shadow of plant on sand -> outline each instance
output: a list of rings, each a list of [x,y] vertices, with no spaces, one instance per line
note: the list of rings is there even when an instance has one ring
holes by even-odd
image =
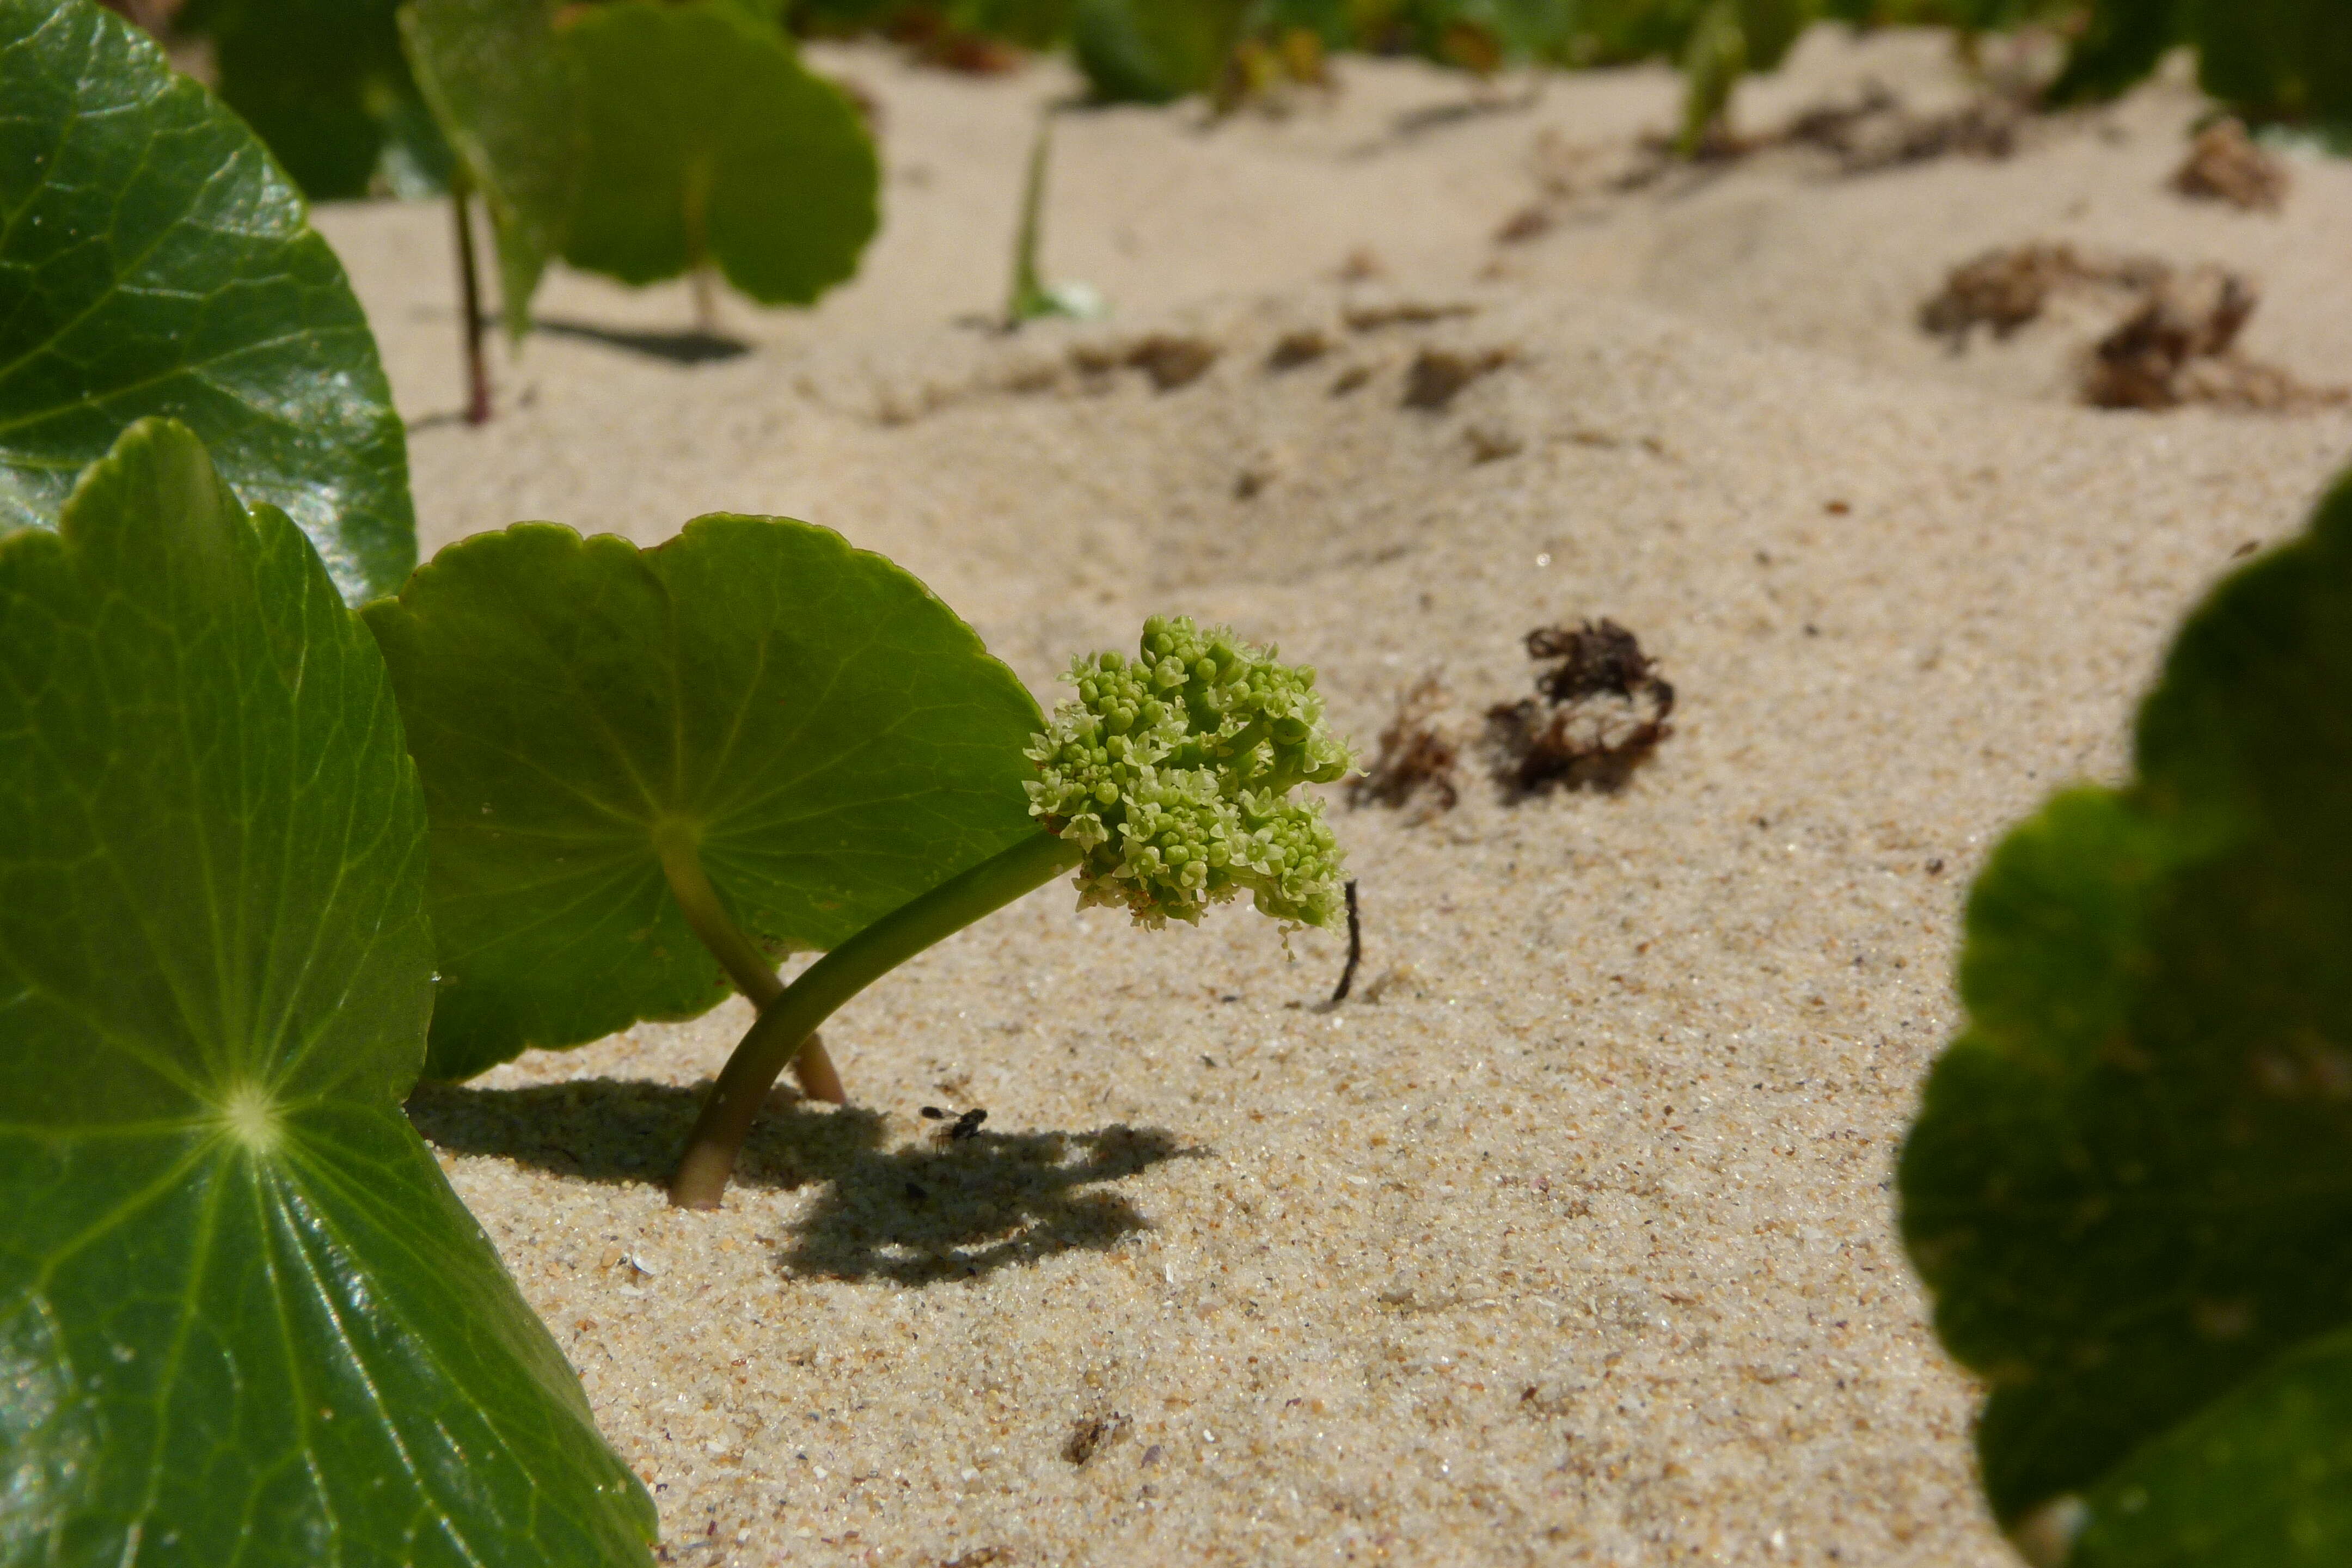
[[[779,1089],[750,1138],[736,1170],[737,1185],[790,1190],[822,1185],[777,1260],[790,1273],[848,1279],[877,1278],[911,1286],[971,1277],[1074,1249],[1102,1250],[1150,1226],[1127,1196],[1104,1188],[1164,1162],[1206,1155],[1163,1129],[1114,1125],[1085,1132],[979,1132],[945,1143],[928,1134],[891,1146],[889,1117],[867,1108],[819,1109]],[[517,1089],[420,1083],[406,1103],[411,1121],[426,1142],[453,1154],[498,1156],[589,1182],[658,1185],[666,1181],[697,1111],[698,1089],[599,1078]]]

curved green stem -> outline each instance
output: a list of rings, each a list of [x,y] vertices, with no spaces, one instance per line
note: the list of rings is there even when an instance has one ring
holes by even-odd
[[[769,959],[735,924],[700,864],[698,836],[690,826],[671,819],[657,826],[653,836],[667,883],[691,930],[719,962],[737,988],[758,1008],[764,1008],[785,989]]]
[[[785,990],[771,961],[732,920],[700,863],[697,834],[690,825],[671,819],[656,826],[654,838],[669,889],[695,934],[720,963],[738,989],[759,1009],[764,1009]],[[846,1102],[845,1091],[820,1038],[812,1032],[793,1066],[805,1094],[838,1104]]]
[[[807,969],[761,1013],[730,1058],[702,1108],[669,1189],[675,1205],[707,1210],[719,1205],[743,1142],[779,1073],[826,1018],[869,984],[908,959],[1077,865],[1079,846],[1042,831],[920,896],[857,933]]]

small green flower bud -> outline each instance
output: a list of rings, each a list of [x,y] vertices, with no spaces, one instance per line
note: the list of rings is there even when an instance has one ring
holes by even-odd
[[[1085,851],[1076,879],[1081,905],[1123,906],[1146,927],[1199,920],[1208,906],[1249,891],[1258,910],[1286,921],[1327,924],[1338,911],[1341,857],[1317,801],[1290,798],[1297,784],[1333,782],[1353,766],[1347,746],[1325,734],[1312,671],[1280,665],[1273,649],[1255,649],[1223,627],[1203,631],[1187,618],[1152,617],[1131,663],[1112,653],[1074,661],[1068,679],[1076,691],[1026,752],[1041,770],[1029,788],[1032,813]]]

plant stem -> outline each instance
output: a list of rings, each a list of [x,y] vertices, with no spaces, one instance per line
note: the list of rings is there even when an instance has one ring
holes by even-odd
[[[657,825],[654,837],[668,886],[692,930],[722,965],[738,989],[759,1009],[769,1007],[785,990],[768,956],[754,944],[730,917],[700,863],[697,836],[690,825],[673,819]],[[846,1102],[845,1091],[819,1037],[812,1031],[793,1064],[796,1078],[808,1096],[839,1104]]]
[[[706,337],[718,336],[716,291],[708,247],[708,200],[715,174],[707,159],[692,163],[686,172],[683,216],[690,286],[696,312],[698,332]]]
[[[1349,935],[1348,955],[1342,973],[1331,998],[1331,1005],[1336,1006],[1348,997],[1362,955],[1362,948],[1357,879],[1350,879],[1344,884]]]
[[[1006,329],[1017,328],[1025,321],[1052,312],[1053,305],[1043,286],[1037,264],[1042,226],[1042,208],[1049,153],[1053,113],[1050,107],[1042,111],[1028,165],[1020,219],[1015,240],[1012,282],[1006,310]]]
[[[483,344],[485,327],[470,215],[472,186],[461,163],[451,171],[449,184],[461,286],[464,340],[468,378],[468,401],[465,418],[469,425],[484,425],[491,416],[491,394]]]
[[[714,339],[719,335],[716,285],[712,268],[707,263],[694,269],[691,279],[692,290],[695,305],[698,333],[706,338]]]
[[[677,1207],[718,1208],[743,1142],[778,1073],[826,1018],[876,979],[911,957],[1077,865],[1079,846],[1042,831],[913,900],[830,952],[803,973],[761,1013],[730,1058],[703,1106],[670,1186],[669,1198]]]

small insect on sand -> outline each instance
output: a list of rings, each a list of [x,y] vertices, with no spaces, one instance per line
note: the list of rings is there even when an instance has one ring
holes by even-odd
[[[940,1108],[927,1105],[920,1108],[919,1113],[924,1120],[935,1121],[950,1121],[950,1125],[938,1130],[934,1135],[940,1142],[950,1142],[967,1140],[975,1136],[989,1114],[985,1109],[974,1108],[955,1115]]]

